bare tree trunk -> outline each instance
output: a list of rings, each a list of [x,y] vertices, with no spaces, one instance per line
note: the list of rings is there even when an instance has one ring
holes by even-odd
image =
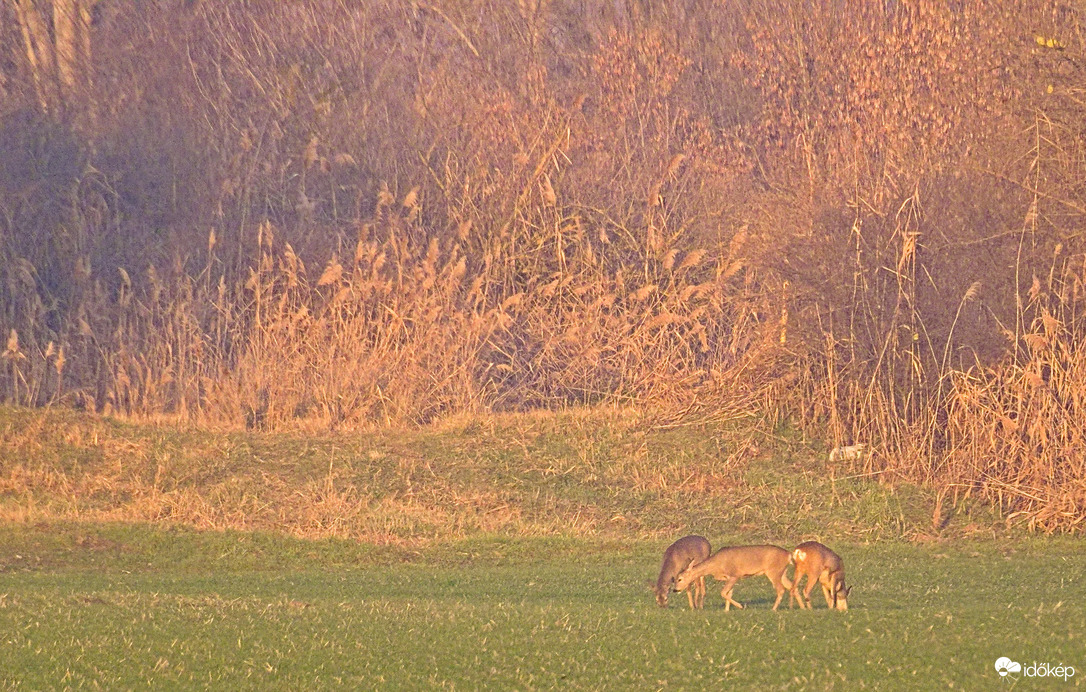
[[[81,58],[83,62],[83,71],[84,88],[88,89],[92,86],[91,77],[92,55],[90,35],[90,29],[92,18],[92,7],[98,0],[79,0],[77,31],[77,40],[79,45]]]
[[[49,29],[47,11],[42,8],[40,0],[13,0],[24,41],[24,46],[40,105],[45,110],[55,110],[69,103],[80,89],[88,86],[91,49],[89,29],[92,0],[52,0],[52,36]]]
[[[77,79],[78,62],[77,49],[77,36],[78,10],[76,4],[77,0],[53,0],[52,4],[56,61],[58,78],[63,92],[68,93],[75,87]]]
[[[51,110],[57,100],[53,48],[45,21],[33,0],[13,0],[24,41],[25,48],[39,102],[44,110]]]

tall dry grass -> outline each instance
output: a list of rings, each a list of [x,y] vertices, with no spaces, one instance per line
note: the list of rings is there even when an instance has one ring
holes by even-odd
[[[308,0],[294,3],[166,3],[162,13],[98,5],[83,89],[70,90],[63,108],[40,109],[40,86],[17,41],[4,41],[0,112],[0,392],[10,403],[75,405],[110,413],[272,429],[420,424],[448,415],[622,402],[653,408],[671,422],[754,411],[769,424],[794,420],[833,446],[866,441],[875,453],[857,461],[863,472],[914,477],[958,496],[980,493],[1041,530],[1082,527],[1081,355],[1083,109],[1078,10],[1036,0],[892,3],[682,2],[360,3]]]

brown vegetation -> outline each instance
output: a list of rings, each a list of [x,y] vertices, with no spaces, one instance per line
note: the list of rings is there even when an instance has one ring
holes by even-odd
[[[426,422],[445,416],[624,401],[651,408],[676,421],[757,412],[770,424],[788,418],[825,435],[831,445],[867,442],[874,453],[854,463],[887,477],[897,474],[944,488],[943,498],[980,495],[1038,530],[1081,530],[1086,524],[1086,383],[1083,200],[1085,47],[1078,9],[1041,0],[795,3],[780,0],[587,3],[576,0],[396,2],[157,2],[6,0],[0,3],[0,267],[0,395],[22,405],[66,404],[139,417],[169,417],[223,427],[340,428]]]

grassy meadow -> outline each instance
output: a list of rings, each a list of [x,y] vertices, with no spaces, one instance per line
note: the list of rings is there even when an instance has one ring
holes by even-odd
[[[940,499],[927,489],[840,469],[822,473],[822,451],[790,430],[756,437],[737,421],[684,427],[655,425],[628,412],[534,416],[448,424],[413,431],[303,437],[275,434],[195,432],[117,422],[76,413],[3,409],[0,483],[0,686],[9,689],[81,688],[355,689],[706,689],[991,689],[1001,683],[993,665],[998,657],[1086,669],[1082,653],[1086,626],[1086,557],[1079,537],[1030,535],[964,496]],[[711,581],[706,610],[692,613],[680,595],[660,610],[650,594],[662,551],[672,539],[687,532],[703,533],[717,546],[739,542],[794,543],[819,537],[843,554],[854,589],[848,613],[828,612],[814,594],[815,611],[770,610],[773,590],[763,577],[739,583],[735,596],[748,608],[728,613]],[[1066,681],[1020,679],[1019,684],[1074,687],[1084,678],[1078,673]]]
[[[772,591],[764,578],[741,583],[735,593],[748,608],[725,613],[719,595],[711,590],[705,611],[689,612],[682,597],[659,610],[649,592],[662,542],[577,539],[489,539],[441,544],[416,557],[384,554],[335,538],[312,542],[260,534],[216,533],[126,525],[8,527],[2,532],[6,565],[0,577],[0,681],[7,688],[103,687],[117,690],[162,687],[240,689],[356,688],[453,689],[704,689],[721,686],[739,689],[993,689],[999,682],[993,664],[1001,656],[1081,667],[1086,615],[1085,557],[1074,540],[969,541],[952,545],[918,546],[896,541],[873,544],[841,544],[855,585],[850,612],[770,610]],[[42,566],[32,567],[11,555],[35,554]],[[1082,684],[1079,673],[1065,685]]]

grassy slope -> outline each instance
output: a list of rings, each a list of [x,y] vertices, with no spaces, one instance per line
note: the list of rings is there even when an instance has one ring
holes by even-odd
[[[23,521],[81,520],[166,522],[208,529],[265,530],[309,538],[340,537],[407,549],[439,541],[481,536],[569,536],[626,539],[664,538],[692,528],[715,536],[787,542],[797,536],[825,536],[840,539],[921,538],[932,533],[933,495],[908,484],[885,485],[843,466],[828,474],[823,454],[792,436],[755,435],[744,423],[665,429],[628,413],[524,416],[448,425],[427,430],[316,436],[194,432],[124,424],[72,413],[0,409],[0,519]],[[962,501],[942,535],[998,531],[999,523],[985,510]]]
[[[1082,653],[1086,626],[1086,561],[1079,538],[1043,539],[1010,534],[989,512],[963,503],[942,530],[932,529],[933,498],[921,488],[882,486],[868,478],[828,481],[813,450],[784,438],[752,438],[738,427],[656,429],[624,416],[519,418],[414,432],[312,438],[183,432],[114,423],[69,413],[44,413],[0,409],[0,581],[0,686],[32,689],[70,684],[141,688],[154,684],[240,689],[398,685],[409,688],[657,687],[700,689],[725,681],[741,689],[863,689],[990,688],[998,683],[992,663],[999,656],[1086,667]],[[763,579],[740,584],[736,595],[751,608],[726,614],[713,590],[705,612],[655,608],[649,590],[663,548],[678,532],[702,531],[715,542],[772,540],[784,544],[821,536],[844,553],[855,589],[850,613],[768,611],[772,592]]]

